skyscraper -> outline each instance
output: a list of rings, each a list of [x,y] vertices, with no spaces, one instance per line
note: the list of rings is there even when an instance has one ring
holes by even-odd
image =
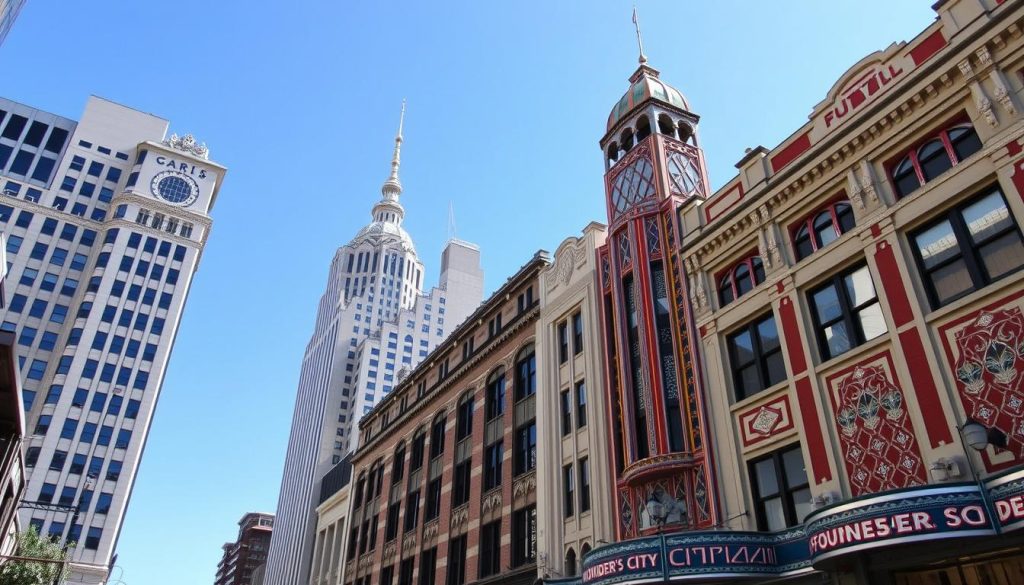
[[[0,0],[0,45],[2,45],[7,35],[18,15],[24,3],[24,0]]]
[[[0,315],[0,330],[16,332],[27,424],[25,457],[30,476],[21,518],[46,534],[74,542],[71,583],[100,583],[105,577],[111,562],[188,291],[211,226],[209,215],[226,169],[208,160],[206,145],[197,144],[191,135],[166,139],[168,121],[92,96],[78,122],[0,98],[0,169],[5,197],[0,202],[0,226],[7,238],[9,303]]]
[[[336,253],[330,267],[327,288],[320,301],[315,327],[303,359],[280,493],[274,534],[266,570],[266,585],[297,585],[306,583],[311,558],[316,499],[320,478],[349,451],[357,446],[357,420],[365,413],[478,306],[482,300],[483,278],[477,246],[453,239],[447,243],[442,254],[439,286],[423,293],[423,268],[409,234],[401,227],[405,212],[398,199],[403,190],[399,178],[400,150],[403,139],[401,122],[394,149],[390,175],[381,188],[381,199],[371,208],[372,221]]]

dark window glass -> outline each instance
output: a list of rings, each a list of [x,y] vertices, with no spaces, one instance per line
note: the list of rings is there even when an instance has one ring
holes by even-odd
[[[861,266],[832,277],[827,283],[811,291],[810,298],[813,318],[823,359],[829,359],[887,332],[887,327],[871,276],[866,266]]]
[[[38,147],[41,143],[44,136],[49,126],[39,121],[33,121],[29,128],[29,130],[26,134],[23,143]]]
[[[502,478],[503,441],[499,441],[486,447],[484,454],[484,491],[492,489],[500,485]]]
[[[68,136],[68,131],[61,128],[54,127],[45,145],[44,150],[55,153],[59,153],[63,148]]]
[[[486,388],[486,419],[491,420],[503,414],[505,406],[505,379],[504,370],[500,368],[489,376]]]
[[[755,505],[755,513],[759,530],[766,531],[775,531],[799,524],[812,509],[811,495],[800,446],[796,445],[770,454],[750,462],[750,474]]]
[[[513,515],[512,543],[513,549],[512,562],[514,566],[519,566],[536,561],[537,529],[537,518],[535,505],[530,507],[515,511]]]
[[[1024,264],[1024,244],[1019,230],[1001,192],[996,188],[942,214],[940,218],[913,233],[910,238],[932,307],[939,308],[1020,269]]]
[[[848,201],[844,200],[838,202],[823,210],[817,212],[808,219],[801,223],[794,233],[794,246],[798,260],[801,260],[837,239],[855,226],[852,209]],[[763,269],[759,263],[760,276],[763,281],[764,276]]]
[[[466,576],[467,535],[462,535],[451,540],[449,544],[447,558],[447,572],[445,585],[464,585]]]
[[[479,563],[478,578],[484,578],[499,573],[501,569],[500,565],[501,551],[501,521],[497,520],[481,527],[480,532]]]
[[[784,380],[786,375],[779,337],[773,315],[769,314],[745,326],[739,331],[728,336],[727,342],[737,399],[742,400],[774,385]]]
[[[18,141],[27,123],[27,118],[13,113],[9,118],[7,124],[4,128],[2,135],[4,138],[8,138],[14,141]]]
[[[433,520],[439,516],[441,505],[441,478],[439,477],[432,480],[428,483],[426,504],[425,521]]]
[[[9,171],[11,174],[22,175],[22,176],[27,175],[30,166],[36,154],[24,150],[20,150],[14,159],[10,167]]]
[[[515,443],[516,447],[515,456],[515,474],[518,475],[533,470],[536,466],[537,434],[535,421],[531,421],[517,429]]]
[[[468,459],[455,465],[453,476],[452,505],[454,507],[464,504],[469,501],[471,485],[471,460]]]
[[[579,471],[580,513],[590,511],[590,475],[589,462],[588,458],[582,458],[579,462]]]
[[[536,360],[533,348],[531,347],[521,354],[516,366],[516,383],[515,385],[517,401],[535,394],[536,390]]]
[[[562,436],[566,436],[570,434],[572,430],[572,416],[573,404],[571,394],[569,390],[565,390],[561,392],[560,406],[561,404],[561,424]]]
[[[468,396],[459,403],[457,415],[456,441],[460,441],[470,436],[472,432],[473,415],[474,407],[474,400],[472,396]]]
[[[913,192],[924,182],[930,181],[981,149],[982,145],[973,127],[968,124],[960,124],[944,130],[909,153],[890,168],[890,172],[897,197],[903,197]]]
[[[563,513],[566,518],[573,516],[575,512],[575,502],[576,498],[574,465],[570,464],[563,467],[562,483],[563,487]]]
[[[583,350],[583,324],[581,312],[578,312],[572,315],[573,341],[573,350],[576,355],[580,354]]]
[[[576,401],[576,407],[577,429],[584,427],[587,423],[587,413],[586,409],[587,403],[587,393],[585,381],[582,380],[577,382],[575,387]]]

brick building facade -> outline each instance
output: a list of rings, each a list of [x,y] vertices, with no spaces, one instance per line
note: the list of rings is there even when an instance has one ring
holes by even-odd
[[[533,333],[539,312],[538,273],[549,264],[545,253],[538,252],[417,367],[360,423],[361,444],[352,457],[353,477],[343,580],[350,585],[460,585],[467,583],[532,583],[536,577],[537,516],[536,511],[536,415],[537,365]]]

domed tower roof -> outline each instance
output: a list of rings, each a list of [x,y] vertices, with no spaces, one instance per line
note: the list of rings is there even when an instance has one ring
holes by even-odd
[[[612,109],[608,118],[606,131],[610,131],[619,121],[625,117],[634,109],[649,99],[655,99],[671,105],[688,112],[690,111],[688,102],[680,91],[659,79],[659,72],[655,69],[646,64],[646,58],[641,55],[641,65],[630,78],[631,85],[628,90]]]
[[[404,215],[404,209],[398,200],[402,192],[402,186],[399,179],[400,151],[403,140],[402,132],[404,123],[405,103],[403,99],[399,128],[396,135],[390,175],[381,188],[381,200],[374,205],[371,212],[373,221],[361,229],[349,244],[355,247],[364,242],[369,242],[375,246],[390,243],[399,243],[402,249],[415,253],[415,249],[411,238],[401,225]]]

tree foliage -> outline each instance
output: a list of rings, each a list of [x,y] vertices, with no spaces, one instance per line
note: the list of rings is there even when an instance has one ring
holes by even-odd
[[[23,560],[8,560],[0,566],[0,585],[48,585],[54,582],[55,577],[61,572],[61,580],[67,577],[68,569],[59,562],[42,562]],[[14,555],[20,557],[58,561],[64,561],[66,554],[60,543],[40,535],[34,526],[19,534],[16,548]]]

